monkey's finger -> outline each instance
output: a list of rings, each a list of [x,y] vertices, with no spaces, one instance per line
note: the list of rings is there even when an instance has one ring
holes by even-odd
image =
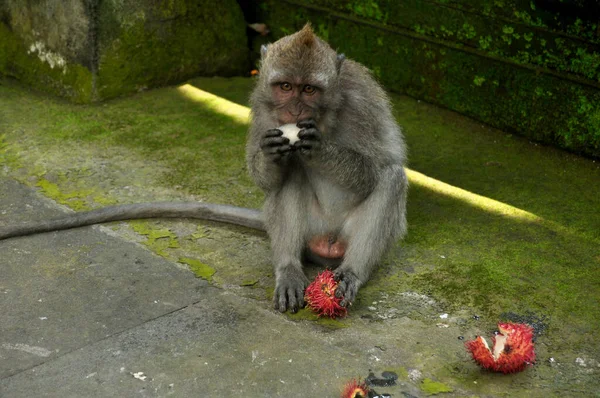
[[[358,289],[352,286],[352,282],[347,282],[342,280],[338,285],[335,296],[338,298],[343,298],[340,302],[340,306],[347,307],[351,306],[355,298]]]
[[[266,131],[263,137],[273,137],[282,136],[283,132],[281,130],[277,129],[271,129]]]
[[[345,281],[341,280],[338,283],[335,293],[335,297],[338,298],[343,298],[345,294],[347,288],[347,284]]]
[[[284,155],[291,151],[292,150],[292,146],[288,145],[282,145],[278,146],[270,146],[263,148],[263,150],[266,154],[273,155],[277,154]]]
[[[287,290],[288,306],[288,307],[292,313],[297,313],[299,307],[299,303],[297,297],[297,292],[292,288],[291,288]]]
[[[263,151],[266,157],[269,157],[274,159],[275,160],[280,159],[287,156],[291,151],[291,149],[286,150],[281,148],[271,148]]]
[[[296,289],[296,295],[298,306],[298,308],[304,308],[306,304],[304,299],[304,295],[306,287],[306,285]]]
[[[289,139],[286,137],[266,137],[261,140],[261,148],[270,147],[275,147],[284,145],[288,145],[289,147]]]
[[[314,119],[305,119],[307,120],[303,120],[297,123],[297,127],[301,129],[314,128],[316,127],[316,123]]]
[[[301,154],[305,155],[309,155],[313,152],[319,149],[320,145],[318,142],[310,141],[297,141],[294,145],[294,150],[298,150]]]
[[[301,141],[296,141],[293,145],[294,148],[297,149],[311,149],[314,147],[315,143],[311,141],[307,141],[299,140]]]
[[[292,150],[292,147],[289,145],[282,145],[278,146],[267,146],[262,148],[263,152],[266,156],[279,158],[287,156]]]
[[[307,129],[299,130],[298,137],[301,140],[307,140],[316,141],[321,139],[321,136],[320,131],[315,128],[309,128]]]
[[[278,163],[282,161],[288,157],[289,156],[289,152],[284,152],[286,153],[276,153],[268,154],[268,156],[273,162]]]
[[[287,298],[285,292],[286,291],[280,291],[285,289],[277,289],[274,296],[274,306],[275,310],[276,310],[283,313],[287,310]]]
[[[338,282],[338,286],[336,290],[335,296],[342,299],[339,305],[346,307],[351,305],[355,299],[361,284],[358,278],[353,272],[349,271],[339,271],[334,274],[334,279]]]
[[[358,291],[358,288],[347,288],[345,294],[343,298],[340,302],[340,306],[344,307],[348,307],[351,306],[355,299]]]
[[[295,142],[295,144],[302,143],[304,144],[309,143],[317,144],[321,142],[321,135],[319,131],[318,133],[318,130],[311,131],[313,130],[301,130],[298,135],[299,140]]]

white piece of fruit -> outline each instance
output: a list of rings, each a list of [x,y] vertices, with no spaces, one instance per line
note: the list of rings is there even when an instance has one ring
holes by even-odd
[[[277,128],[283,132],[282,136],[288,138],[289,140],[289,144],[292,145],[297,141],[299,140],[298,133],[301,129],[299,128],[294,124],[286,124],[279,127]]]

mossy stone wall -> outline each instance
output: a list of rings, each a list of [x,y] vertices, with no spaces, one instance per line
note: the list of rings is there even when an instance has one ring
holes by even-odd
[[[223,0],[216,2],[199,2],[191,0],[61,0],[4,0],[0,5],[0,74],[12,76],[35,88],[65,97],[77,102],[89,102],[109,98],[147,88],[178,82],[197,75],[233,75],[245,73],[248,68],[248,54],[245,23],[240,7],[235,0]]]
[[[447,107],[502,129],[519,133],[532,139],[591,156],[600,157],[600,3],[589,1],[562,2],[550,0],[427,0],[352,0],[261,0],[259,6],[274,35],[274,39],[301,28],[306,21],[311,21],[318,34],[347,56],[367,65],[387,88]]]

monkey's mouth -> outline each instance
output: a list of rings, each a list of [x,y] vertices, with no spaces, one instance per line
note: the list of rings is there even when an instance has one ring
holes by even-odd
[[[279,115],[278,120],[280,125],[287,124],[293,124],[295,125],[300,122],[306,120],[313,119],[317,119],[317,113],[315,109],[309,108],[303,105],[302,108],[294,112],[284,109],[278,112]]]

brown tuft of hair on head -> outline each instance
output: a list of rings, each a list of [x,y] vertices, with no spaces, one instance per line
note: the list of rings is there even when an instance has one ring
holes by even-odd
[[[305,25],[297,34],[296,40],[298,44],[301,44],[308,47],[312,47],[316,40],[316,37],[312,29],[310,22],[307,22]]]

